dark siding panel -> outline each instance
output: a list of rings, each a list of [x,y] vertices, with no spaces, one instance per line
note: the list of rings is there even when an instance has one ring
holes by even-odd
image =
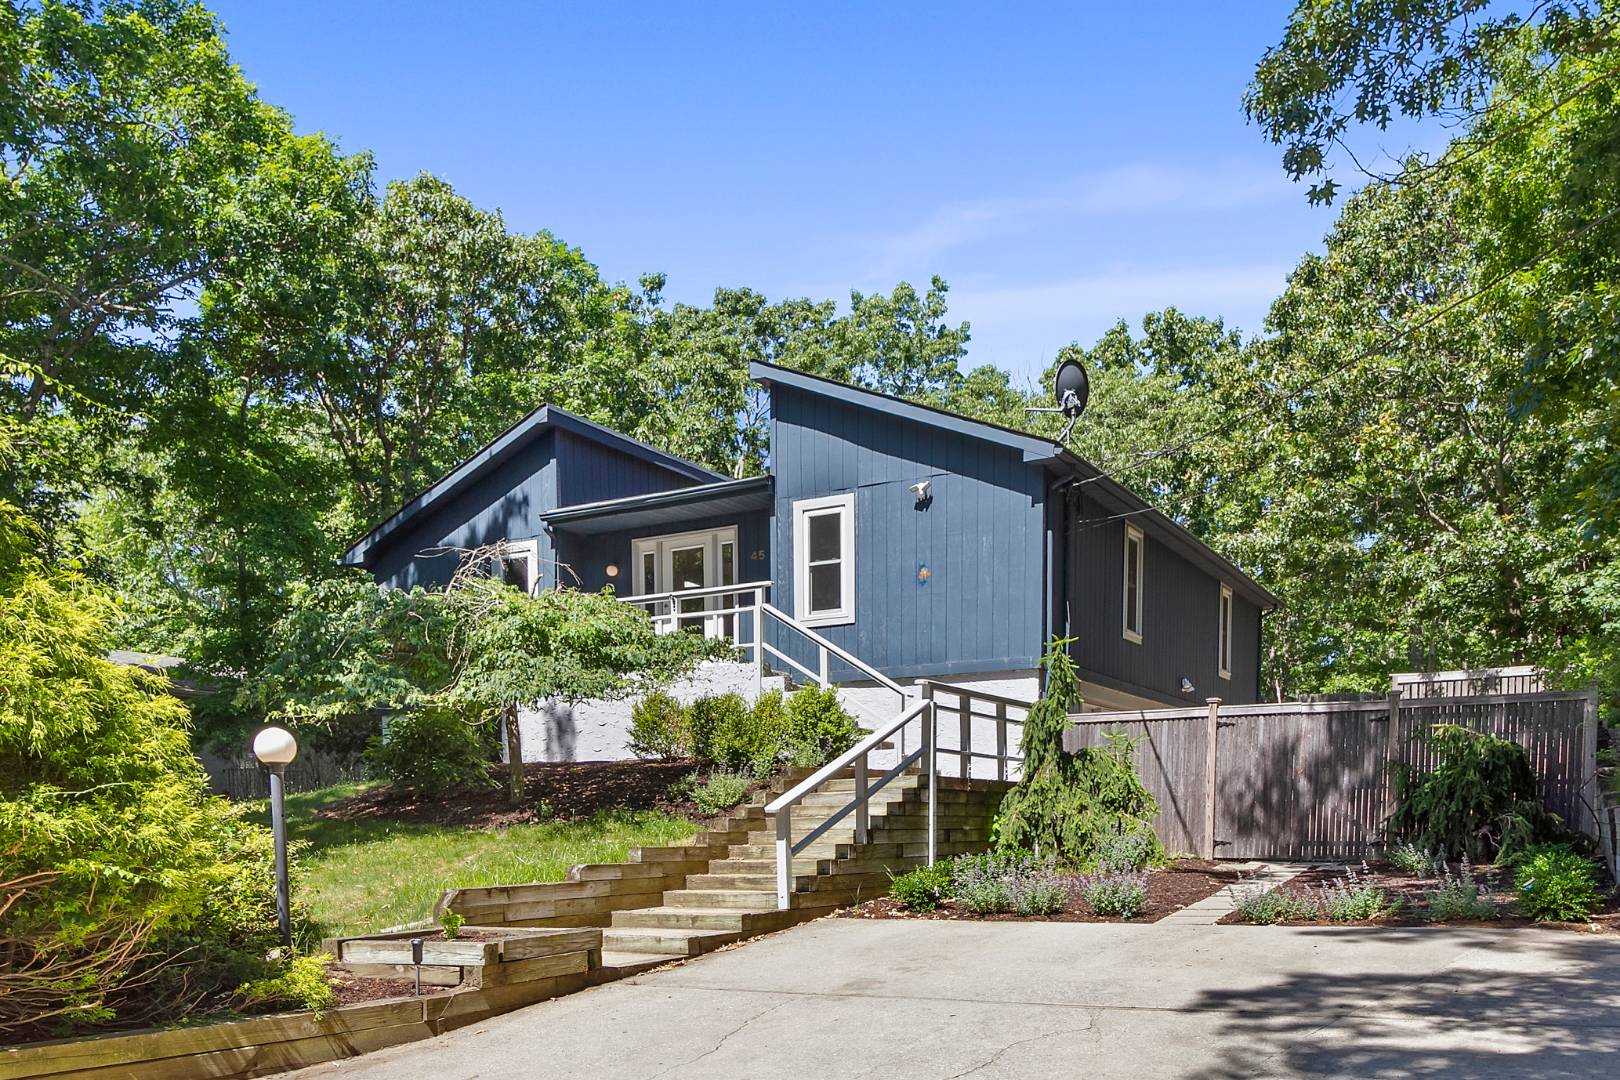
[[[651,462],[567,432],[559,432],[557,506],[569,506],[693,486],[696,481]]]
[[[821,628],[820,632],[888,674],[904,675],[947,670],[963,672],[1032,666],[1039,654],[1042,623],[1043,470],[1023,462],[1020,452],[802,392],[774,386],[772,463],[777,482],[772,549],[775,604],[793,613],[792,504],[797,500],[854,491],[856,498],[856,619],[852,625]],[[927,509],[918,509],[908,487],[922,478],[931,480],[933,499]],[[926,584],[919,583],[918,570],[925,564],[931,572]]]
[[[1071,651],[1078,665],[1100,675],[1196,705],[1213,695],[1233,703],[1250,703],[1256,698],[1258,662],[1257,647],[1259,611],[1242,597],[1234,597],[1232,678],[1219,678],[1217,654],[1220,582],[1148,535],[1146,539],[1143,582],[1143,642],[1137,645],[1122,636],[1124,609],[1123,585],[1125,522],[1088,503],[1074,523],[1073,563],[1070,568],[1070,634],[1078,639]],[[1196,689],[1189,695],[1179,691],[1182,677],[1191,679]]]
[[[453,554],[426,554],[434,549],[447,547],[468,548],[501,541],[535,538],[540,533],[538,515],[554,506],[550,499],[554,433],[546,432],[511,454],[451,500],[417,518],[390,539],[373,564],[373,575],[382,583],[397,587],[446,585],[458,562]]]

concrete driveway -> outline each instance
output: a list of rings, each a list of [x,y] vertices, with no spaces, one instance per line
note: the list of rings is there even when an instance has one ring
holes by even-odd
[[[1374,929],[822,920],[686,964],[518,1011],[438,1038],[289,1075],[364,1080],[507,1078],[806,1078],[1189,1077],[1614,1077],[1620,1071],[1620,939],[1546,930]]]

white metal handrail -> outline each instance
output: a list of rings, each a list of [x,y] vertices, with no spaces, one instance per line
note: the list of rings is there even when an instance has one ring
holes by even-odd
[[[792,858],[849,814],[855,813],[855,843],[866,843],[869,823],[868,805],[871,797],[927,752],[930,743],[932,703],[925,699],[915,702],[886,724],[870,734],[765,807],[766,815],[774,815],[777,900],[779,909],[790,907],[793,888]],[[844,768],[853,766],[854,792],[850,801],[794,844],[791,831],[792,808]],[[898,763],[874,783],[869,784],[868,763],[870,752],[880,748],[888,738],[920,716],[923,734],[920,745],[909,755],[903,755]]]
[[[762,660],[759,610],[764,604],[771,581],[753,581],[738,584],[705,587],[623,597],[624,602],[647,608],[656,630],[661,633],[674,632],[687,620],[702,620],[705,637],[727,637],[740,649],[751,652],[756,663]],[[724,618],[752,615],[755,632],[752,641],[744,642],[738,640],[734,624],[732,633],[723,632]],[[707,601],[715,597],[732,597],[732,606],[716,608],[707,606]],[[704,600],[706,605],[697,611],[681,611],[681,603],[692,600]],[[751,597],[751,603],[740,603],[736,598]],[[665,610],[655,610],[661,604]]]
[[[973,759],[992,760],[996,763],[996,779],[1002,781],[1011,779],[1011,765],[1022,763],[1022,756],[1012,752],[1011,725],[1023,726],[1025,719],[1009,716],[1008,709],[1022,709],[1027,714],[1034,702],[929,679],[922,679],[918,684],[924,694],[935,701],[936,719],[939,713],[954,713],[958,720],[958,743],[955,749],[938,749],[938,738],[934,739],[936,752],[958,757],[961,778],[971,778]],[[995,725],[995,748],[993,752],[973,749],[973,719],[992,720]],[[955,697],[955,705],[945,704],[939,697],[941,693]],[[987,712],[974,708],[978,702],[990,707]]]

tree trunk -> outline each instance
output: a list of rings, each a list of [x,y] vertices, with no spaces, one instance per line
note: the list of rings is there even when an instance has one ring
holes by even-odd
[[[517,707],[513,705],[505,708],[504,721],[508,762],[508,793],[510,802],[516,806],[522,803],[524,791],[523,759],[520,727]]]

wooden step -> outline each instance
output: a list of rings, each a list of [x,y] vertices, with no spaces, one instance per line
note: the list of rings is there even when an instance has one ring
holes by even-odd
[[[655,927],[609,927],[602,932],[603,952],[630,952],[685,957],[696,956],[747,936],[742,931],[735,931]]]
[[[774,910],[774,902],[771,910],[763,911],[730,908],[656,907],[616,912],[613,917],[613,927],[649,927],[758,933],[778,929],[785,925],[784,913]]]
[[[590,972],[591,985],[599,985],[638,974],[672,962],[680,958],[669,954],[609,951],[604,950],[600,968]]]
[[[664,906],[698,908],[728,908],[755,911],[776,909],[776,896],[774,888],[768,890],[719,890],[687,888],[664,893]]]

